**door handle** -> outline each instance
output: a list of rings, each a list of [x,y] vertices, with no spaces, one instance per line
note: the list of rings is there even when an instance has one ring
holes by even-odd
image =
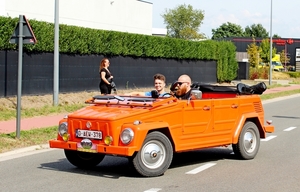
[[[204,108],[203,106],[203,110],[207,111],[211,109],[210,108],[209,106],[205,106]]]
[[[238,105],[234,104],[230,107],[233,108],[238,108]]]

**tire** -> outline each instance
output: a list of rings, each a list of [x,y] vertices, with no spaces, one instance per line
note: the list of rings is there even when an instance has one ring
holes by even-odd
[[[173,148],[171,143],[167,136],[159,132],[151,132],[153,133],[149,133],[143,143],[143,145],[140,151],[136,153],[132,160],[132,163],[137,172],[143,176],[149,177],[153,177],[163,175],[164,173],[169,167],[172,161],[173,157]]]
[[[71,150],[66,150],[65,148],[64,152],[67,159],[71,164],[79,168],[91,168],[96,166],[103,160],[105,156],[104,154],[92,153],[83,152]]]
[[[232,144],[232,147],[234,152],[238,157],[246,160],[253,159],[256,155],[258,152],[260,145],[260,137],[258,129],[255,123],[251,122],[246,122],[243,127],[242,131],[239,136],[238,143],[236,144]]]

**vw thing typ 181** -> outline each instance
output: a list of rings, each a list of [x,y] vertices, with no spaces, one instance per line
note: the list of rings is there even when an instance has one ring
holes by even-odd
[[[264,120],[264,110],[259,95],[266,91],[266,85],[262,83],[250,86],[241,83],[236,86],[221,86],[196,83],[192,85],[191,97],[186,100],[180,100],[171,94],[166,97],[158,97],[153,90],[151,97],[116,95],[98,95],[86,101],[87,106],[68,115],[59,122],[57,138],[49,141],[50,147],[63,149],[67,160],[72,164],[80,168],[91,168],[97,166],[103,159],[107,155],[127,157],[137,172],[143,176],[150,177],[163,175],[169,167],[175,153],[231,145],[234,153],[238,159],[253,159],[258,152],[261,138],[266,138],[266,134],[274,132],[274,127],[271,120]]]

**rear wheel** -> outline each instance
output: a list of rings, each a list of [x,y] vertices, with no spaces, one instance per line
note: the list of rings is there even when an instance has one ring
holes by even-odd
[[[81,168],[91,168],[96,166],[104,159],[105,155],[103,154],[93,153],[83,152],[71,150],[65,150],[64,149],[65,155],[69,162],[75,166]]]
[[[159,132],[153,132],[148,134],[146,138],[140,151],[136,154],[132,160],[132,162],[137,172],[144,176],[151,177],[162,175],[169,167],[172,161],[173,157],[173,148],[171,143],[168,138],[163,134]]]
[[[232,147],[235,154],[239,157],[246,160],[254,158],[258,152],[260,144],[260,137],[258,129],[255,123],[251,122],[246,122],[239,137],[238,142],[237,144],[232,144]]]

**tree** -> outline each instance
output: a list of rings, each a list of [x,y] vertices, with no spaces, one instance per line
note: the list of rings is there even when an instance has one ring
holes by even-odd
[[[285,68],[286,66],[286,65],[290,63],[290,56],[289,58],[288,53],[285,52],[287,51],[283,50],[279,53],[280,55],[280,60],[283,65],[284,63]]]
[[[260,45],[261,51],[261,58],[264,63],[269,63],[270,61],[270,43],[269,39],[263,39]],[[276,53],[276,49],[273,45],[272,50],[272,59],[275,55]]]
[[[166,13],[161,16],[164,18],[164,22],[167,26],[167,36],[175,38],[187,39],[191,40],[202,39],[204,38],[204,34],[198,33],[200,27],[204,18],[204,11],[200,10],[193,9],[192,5],[187,5],[187,7],[184,3],[184,5],[180,5],[174,9],[166,9]]]
[[[230,37],[242,37],[244,36],[244,32],[241,26],[233,23],[227,22],[228,23],[223,23],[220,27],[216,29],[212,29],[212,39],[216,39]]]
[[[245,37],[251,37],[258,38],[256,37],[264,38],[268,38],[269,36],[269,34],[265,28],[260,24],[252,24],[251,26],[247,26],[245,29]]]
[[[253,41],[250,45],[249,44],[247,49],[248,57],[248,62],[249,62],[251,67],[253,67],[257,68],[259,64],[262,60],[260,56],[262,50],[261,47],[259,47],[256,43],[254,38],[253,37]]]
[[[280,38],[282,37],[277,34],[275,34],[274,33],[273,38]]]

